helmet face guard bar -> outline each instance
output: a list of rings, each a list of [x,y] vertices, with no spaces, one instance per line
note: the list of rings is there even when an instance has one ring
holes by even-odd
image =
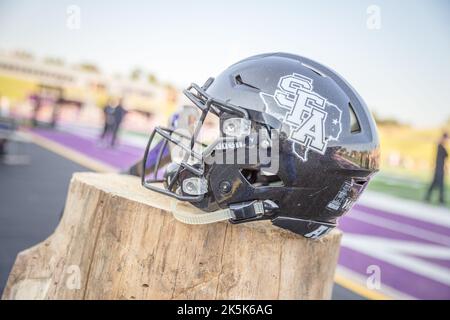
[[[197,169],[187,163],[188,158],[191,156],[200,161],[203,157],[193,150],[173,139],[171,135],[174,134],[187,138],[188,137],[171,129],[165,128],[157,127],[152,133],[147,144],[145,151],[142,170],[141,181],[142,185],[148,189],[174,197],[179,200],[185,201],[198,202],[203,199],[203,195],[193,196],[187,196],[178,194],[172,190],[175,182],[178,176],[183,168],[198,176],[202,176],[203,172],[203,169]],[[158,174],[163,154],[169,151],[168,142],[174,143],[185,151],[187,151],[175,175],[167,189],[156,186],[165,180],[158,178]],[[162,145],[159,149],[153,166],[153,170],[147,166],[148,158],[150,152],[150,148],[157,133],[163,137],[162,142],[161,140]],[[146,179],[146,173],[151,171],[150,175],[154,177]]]
[[[203,200],[205,194],[197,195],[182,195],[173,190],[174,185],[183,169],[187,170],[197,177],[202,177],[204,170],[203,166],[199,169],[188,164],[189,158],[193,157],[203,163],[204,156],[210,154],[219,142],[236,141],[236,137],[223,137],[217,140],[206,148],[202,155],[193,150],[196,143],[206,146],[197,140],[201,128],[208,113],[211,112],[219,117],[224,113],[235,114],[248,120],[249,116],[245,109],[239,107],[212,97],[204,91],[210,86],[215,79],[209,78],[203,86],[201,87],[193,83],[186,89],[183,92],[202,112],[200,117],[196,124],[193,135],[190,137],[183,134],[172,129],[156,127],[150,137],[145,150],[144,159],[142,163],[142,170],[141,183],[146,188],[175,198],[182,201],[199,202]],[[175,174],[169,183],[166,189],[156,185],[165,181],[158,178],[158,173],[163,155],[168,149],[168,142],[173,143],[181,148],[186,152]],[[162,146],[159,150],[152,170],[147,165],[148,158],[151,145],[157,133],[163,137]],[[189,147],[172,138],[172,135],[177,135],[184,138],[190,139]],[[146,179],[146,174],[150,171],[153,178]]]
[[[201,87],[194,83],[191,84],[187,89],[183,90],[184,95],[192,101],[198,108],[204,112],[206,108],[207,109],[216,115],[220,117],[221,113],[229,113],[239,115],[246,119],[250,119],[248,113],[245,109],[231,104],[227,102],[222,101],[211,96],[205,91],[214,82],[214,78],[209,78],[202,87]],[[195,90],[194,92],[191,90]]]

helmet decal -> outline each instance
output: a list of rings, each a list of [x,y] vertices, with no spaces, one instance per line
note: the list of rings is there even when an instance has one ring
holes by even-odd
[[[321,154],[325,154],[329,140],[338,140],[340,134],[342,130],[341,123],[341,119],[342,111],[335,105],[331,103],[325,98],[313,91],[313,80],[297,73],[284,76],[279,79],[278,85],[273,95],[261,91],[260,95],[266,107],[266,112],[270,114],[289,126],[290,130],[288,139],[292,141],[294,153],[303,161],[308,161],[308,152],[311,150]],[[297,143],[303,148],[295,148]]]

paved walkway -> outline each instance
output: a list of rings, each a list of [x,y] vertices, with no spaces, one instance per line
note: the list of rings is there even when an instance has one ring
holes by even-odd
[[[438,208],[420,203],[397,199],[384,194],[379,194],[368,191],[348,215],[340,220],[340,228],[345,231],[339,261],[339,274],[335,281],[348,287],[352,286],[358,293],[370,298],[392,297],[397,298],[438,299],[450,299],[450,210]],[[66,127],[66,131],[33,130],[34,134],[57,143],[81,153],[91,158],[121,170],[125,169],[143,156],[142,152],[145,141],[133,139],[132,143],[127,144],[127,138],[123,136],[121,145],[116,149],[99,148],[96,142],[96,136],[93,130],[82,130],[76,135],[69,132]]]
[[[6,165],[0,162],[0,297],[10,271],[18,253],[43,241],[52,234],[58,223],[66,198],[68,185],[73,172],[88,170],[74,162],[67,160],[56,154],[33,144],[29,144],[24,151],[30,157],[31,163],[27,165]]]

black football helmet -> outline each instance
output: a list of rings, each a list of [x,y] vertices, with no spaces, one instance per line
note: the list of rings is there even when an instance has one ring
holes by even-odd
[[[200,111],[194,130],[182,132],[172,128],[157,127],[151,135],[145,153],[142,171],[142,184],[147,188],[190,203],[206,212],[199,214],[187,216],[173,214],[185,223],[208,223],[226,219],[233,223],[270,219],[273,224],[310,238],[319,238],[337,225],[337,219],[350,209],[379,167],[379,142],[375,123],[362,98],[342,77],[332,70],[310,59],[288,53],[271,53],[254,56],[235,63],[215,78],[209,78],[203,86],[192,84],[183,92]],[[205,119],[209,114],[217,115],[220,125],[218,138],[208,146],[198,140]],[[174,155],[176,147],[180,151]]]

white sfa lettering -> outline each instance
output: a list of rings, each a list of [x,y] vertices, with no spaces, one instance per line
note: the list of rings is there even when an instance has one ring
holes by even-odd
[[[293,142],[293,151],[304,161],[308,161],[308,154],[310,150],[321,154],[325,153],[329,141],[338,139],[341,132],[341,119],[342,111],[323,97],[313,91],[313,80],[302,75],[294,73],[280,78],[278,86],[273,95],[265,93],[259,93],[266,107],[266,112],[272,115],[290,127],[289,139]]]

